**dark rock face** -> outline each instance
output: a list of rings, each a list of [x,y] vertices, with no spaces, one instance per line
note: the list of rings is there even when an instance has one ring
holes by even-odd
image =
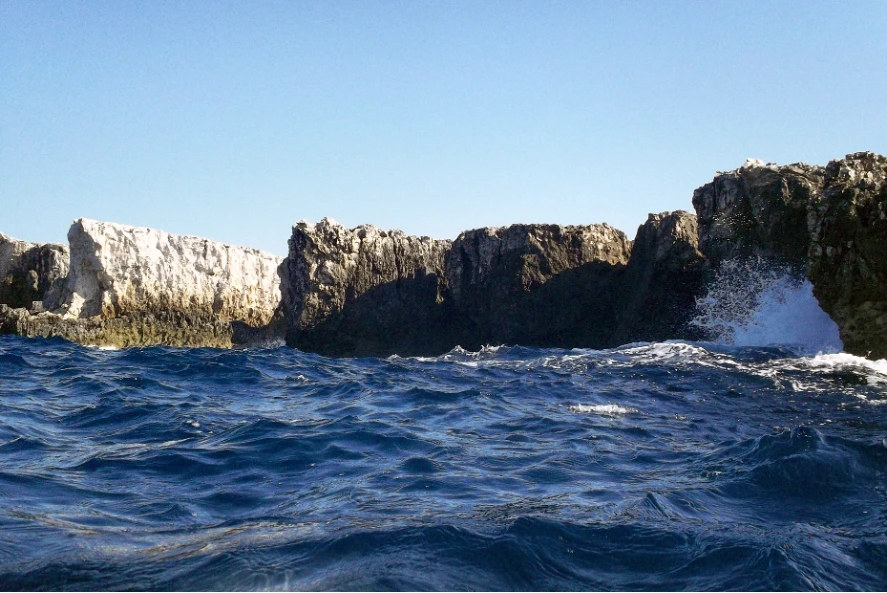
[[[286,344],[303,350],[337,356],[408,354],[438,354],[452,348],[455,331],[454,315],[446,298],[446,285],[443,272],[445,255],[452,242],[409,236],[399,231],[386,232],[369,225],[348,230],[328,218],[314,225],[302,222],[293,227],[288,256],[281,265],[283,315],[288,321]]]
[[[615,321],[615,299],[620,278],[631,251],[631,243],[623,233],[605,224],[588,226],[516,225],[504,228],[486,228],[464,232],[456,240],[446,258],[446,277],[463,326],[459,344],[474,350],[485,344],[518,344],[532,346],[577,347],[610,345]]]
[[[860,355],[869,355],[875,358],[887,358],[887,157],[868,152],[850,154],[843,159],[830,162],[826,168],[823,187],[819,199],[810,204],[810,242],[808,275],[814,286],[814,293],[823,308],[839,326],[846,351]]]
[[[31,308],[35,301],[47,301],[46,308],[54,307],[60,297],[61,287],[68,273],[69,265],[69,252],[66,246],[54,244],[41,245],[17,240],[0,233],[0,303],[13,307]]]
[[[699,331],[689,324],[694,312],[695,299],[700,293],[707,261],[698,248],[698,223],[695,215],[682,211],[650,214],[646,223],[640,226],[632,248],[631,256],[622,283],[619,312],[620,320],[613,341],[618,344],[640,341],[660,341],[668,339],[702,339]]]
[[[475,349],[486,344],[515,344],[564,347],[609,345],[616,319],[614,307],[622,272],[630,254],[630,243],[624,234],[606,225],[567,228],[554,225],[519,225],[498,229],[481,229],[464,233],[454,242],[407,236],[398,231],[385,232],[369,225],[350,230],[326,219],[315,225],[300,223],[294,227],[288,257],[281,266],[284,317],[288,319],[287,344],[301,349],[329,355],[431,355],[446,352],[458,345]]]
[[[805,266],[810,241],[807,225],[807,216],[810,203],[821,193],[824,177],[824,168],[802,164],[777,166],[750,159],[744,166],[734,171],[720,174],[711,182],[693,191],[693,202],[698,218],[700,251],[717,263],[728,259],[758,257],[801,268]]]

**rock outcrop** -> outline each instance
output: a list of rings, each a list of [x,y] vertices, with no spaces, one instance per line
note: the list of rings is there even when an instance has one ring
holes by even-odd
[[[282,259],[251,248],[235,247],[200,238],[174,235],[158,230],[80,219],[73,224],[68,234],[70,246],[70,269],[57,303],[52,303],[51,312],[29,315],[11,302],[1,315],[1,330],[31,336],[60,336],[83,343],[120,346],[162,344],[166,345],[225,347],[259,337],[261,327],[269,325],[280,301],[278,267]]]
[[[715,265],[727,259],[755,256],[781,265],[788,264],[812,282],[817,300],[839,327],[846,351],[860,356],[887,357],[887,196],[887,157],[861,151],[831,162],[825,167],[802,164],[779,166],[751,160],[735,171],[719,174],[714,181],[694,191],[693,202],[699,218],[699,248]]]
[[[13,307],[42,309],[45,305],[50,308],[56,306],[61,295],[61,287],[68,273],[69,263],[69,253],[66,246],[55,244],[37,244],[17,240],[0,233],[0,303]]]
[[[534,225],[516,225],[500,228],[485,228],[464,232],[456,240],[446,258],[446,277],[461,324],[460,345],[474,349],[486,344],[518,344],[530,346],[573,347],[585,346],[600,347],[612,345],[617,291],[621,274],[631,254],[631,243],[622,232],[604,223],[585,226]]]
[[[742,167],[730,172],[718,174],[712,182],[694,190],[692,201],[698,217],[699,233],[699,250],[715,262],[731,259],[757,257],[793,266],[805,267],[810,240],[807,222],[810,203],[821,193],[824,179],[824,168],[801,163],[783,166],[769,164],[750,158]]]
[[[348,230],[330,219],[293,226],[287,258],[198,238],[81,219],[69,231],[70,247],[25,243],[0,235],[0,331],[30,336],[60,336],[83,343],[124,346],[157,344],[225,347],[266,342],[285,335],[287,344],[308,351],[337,356],[435,355],[459,345],[474,350],[486,344],[603,348],[635,341],[704,338],[690,321],[705,284],[722,263],[737,260],[773,262],[774,268],[808,278],[823,309],[837,323],[847,352],[887,358],[887,157],[857,152],[823,167],[800,164],[780,166],[751,159],[734,171],[722,173],[692,194],[696,215],[681,211],[650,215],[632,243],[622,232],[604,224],[583,226],[521,225],[465,231],[454,241],[416,237],[367,225]]]
[[[638,228],[625,274],[622,280],[619,302],[615,309],[618,313],[619,324],[612,338],[613,343],[622,344],[638,341],[660,341],[668,339],[702,339],[698,329],[689,323],[694,314],[695,301],[702,288],[707,264],[706,258],[699,250],[697,217],[689,212],[677,211],[649,215],[648,220]]]
[[[810,235],[810,243],[807,274],[814,286],[814,293],[823,308],[839,326],[846,351],[863,356],[887,359],[887,157],[864,152],[849,155],[843,159],[830,162],[825,169],[823,187],[817,200],[811,202],[808,220]]]
[[[461,234],[455,242],[408,236],[399,231],[383,231],[370,225],[347,229],[327,218],[314,225],[304,222],[295,225],[289,244],[289,255],[282,266],[284,315],[288,319],[287,344],[301,349],[329,355],[430,355],[443,353],[458,345],[470,348],[502,343],[565,347],[605,343],[612,332],[614,298],[619,275],[629,259],[630,243],[622,233],[606,225],[563,227],[552,225],[519,225],[498,229],[479,229]]]
[[[286,338],[289,345],[305,350],[329,355],[346,356],[405,354],[438,354],[452,348],[455,327],[451,322],[454,314],[448,307],[444,274],[444,258],[451,245],[450,241],[411,236],[399,231],[385,231],[370,225],[347,229],[329,218],[313,225],[303,221],[294,226],[289,243],[289,254],[281,268],[283,295],[282,309],[288,321]]]

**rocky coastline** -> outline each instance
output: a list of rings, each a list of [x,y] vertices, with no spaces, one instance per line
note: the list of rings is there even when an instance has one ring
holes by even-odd
[[[119,346],[148,345],[232,347],[279,343],[330,356],[436,355],[460,345],[473,350],[487,344],[604,348],[631,342],[706,338],[690,321],[706,283],[723,261],[752,257],[791,268],[811,281],[820,304],[838,325],[847,352],[874,358],[887,358],[887,157],[864,151],[820,166],[801,163],[781,166],[750,159],[739,169],[721,173],[693,192],[694,214],[680,211],[651,214],[633,239],[606,224],[567,226],[538,224],[469,230],[451,241],[411,236],[366,225],[349,230],[327,218],[315,224],[301,222],[292,227],[287,258],[195,237],[84,219],[75,220],[68,234],[69,245],[37,245],[0,235],[0,332],[35,337],[60,337],[85,344]]]

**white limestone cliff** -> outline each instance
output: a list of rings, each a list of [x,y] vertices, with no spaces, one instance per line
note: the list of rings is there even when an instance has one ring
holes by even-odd
[[[256,249],[232,246],[199,237],[174,235],[163,231],[80,218],[74,222],[68,234],[71,253],[71,265],[61,305],[56,311],[68,319],[100,316],[107,318],[133,313],[178,311],[189,314],[211,315],[220,321],[241,321],[253,326],[262,326],[270,321],[280,301],[280,283],[277,269],[283,259]]]

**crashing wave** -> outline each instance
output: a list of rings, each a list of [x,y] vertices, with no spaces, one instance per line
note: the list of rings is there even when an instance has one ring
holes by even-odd
[[[759,260],[731,260],[722,262],[706,294],[696,301],[697,314],[691,323],[705,330],[713,341],[722,344],[738,346],[770,346],[775,345],[792,346],[802,354],[831,353],[840,352],[843,348],[837,325],[821,308],[813,293],[813,286],[806,278],[787,267],[772,264]]]

